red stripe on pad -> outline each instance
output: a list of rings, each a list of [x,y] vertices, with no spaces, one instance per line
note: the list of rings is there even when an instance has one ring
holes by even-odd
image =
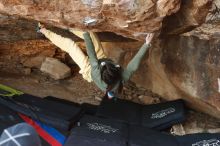
[[[61,144],[55,139],[50,135],[42,128],[34,121],[28,117],[19,113],[19,115],[23,120],[34,128],[40,136],[52,146],[62,146],[62,144]]]

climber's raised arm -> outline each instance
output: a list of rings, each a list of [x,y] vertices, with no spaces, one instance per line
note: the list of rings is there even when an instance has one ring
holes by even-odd
[[[141,61],[146,53],[148,49],[151,45],[152,44],[150,44],[152,40],[154,35],[153,33],[149,33],[146,37],[145,42],[142,47],[141,47],[137,53],[129,63],[123,73],[123,77],[124,81],[128,81],[132,75],[138,68],[140,64]]]
[[[98,65],[98,60],[95,50],[95,48],[89,33],[87,32],[86,32],[83,34],[86,45],[87,55],[88,53],[89,59],[91,66]]]

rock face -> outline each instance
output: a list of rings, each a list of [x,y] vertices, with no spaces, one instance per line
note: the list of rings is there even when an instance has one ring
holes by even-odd
[[[38,39],[42,37],[41,36],[36,34],[36,22],[34,21],[29,21],[22,18],[18,18],[13,16],[3,15],[0,14],[0,42],[12,42],[22,40]]]
[[[80,0],[76,1],[72,0],[37,0],[21,0],[17,1],[12,0],[0,1],[0,13],[3,13],[11,15],[15,15],[30,19],[32,19],[50,24],[64,28],[69,28],[88,29],[98,31],[109,31],[113,32],[129,37],[144,40],[144,35],[149,32],[161,31],[162,23],[165,17],[174,14],[170,19],[167,26],[169,31],[176,30],[176,29],[181,30],[191,27],[195,27],[202,23],[205,18],[212,3],[212,0],[185,0],[181,2],[180,0],[157,0],[153,1],[139,0],[92,0],[94,1],[86,0]],[[175,14],[180,8],[181,5],[181,10],[176,14]]]
[[[213,2],[213,0],[183,0],[181,6],[180,10],[176,13],[168,17],[167,18],[164,23],[165,30],[164,28],[164,31],[163,29],[164,33],[173,34],[181,34],[181,33],[189,31],[200,25],[205,21],[207,14],[208,14]]]
[[[40,59],[42,57],[53,57],[56,53],[56,47],[44,40],[23,40],[25,41],[7,42],[1,42],[0,45],[0,63],[1,71],[13,72],[18,73],[24,71],[21,71],[23,67],[21,66],[38,68],[41,64],[42,63]],[[11,34],[11,38],[13,41],[14,37],[14,33]],[[10,38],[8,35],[6,38],[8,41]]]
[[[201,111],[205,111],[216,116],[220,114],[213,111],[219,111],[220,107],[219,100],[220,91],[219,74],[219,69],[220,45],[219,37],[220,29],[219,25],[211,24],[205,24],[200,27],[186,34],[184,34],[180,37],[171,37],[164,40],[163,45],[161,60],[161,64],[163,65],[165,74],[166,74],[169,81],[175,88],[176,92],[180,95],[180,97],[185,99],[194,106]],[[172,97],[171,92],[166,92],[167,96]],[[202,105],[205,103],[208,107],[204,109]],[[209,109],[209,107],[213,106],[213,109]],[[198,105],[193,104],[196,102]],[[201,106],[199,103],[201,101]]]
[[[90,1],[86,0],[80,0],[76,1],[72,0],[38,0],[40,1],[32,0],[21,0],[17,1],[11,0],[5,1],[0,1],[0,13],[3,13],[11,15],[15,15],[30,19],[32,19],[50,24],[64,28],[76,28],[85,30],[86,29],[102,31],[109,31],[117,33],[128,37],[140,39],[144,39],[144,35],[148,32],[159,31],[162,26],[162,22],[164,17],[172,14],[178,11],[180,7],[180,0],[157,0],[155,1],[137,0],[124,1],[116,0],[107,1],[99,0]]]
[[[172,99],[182,98],[186,101],[188,105],[195,109],[206,113],[216,117],[220,118],[220,109],[219,96],[220,98],[219,60],[220,42],[219,40],[220,26],[218,22],[213,23],[205,24],[198,28],[191,31],[180,36],[170,36],[154,43],[154,46],[150,50],[148,55],[147,53],[147,58],[142,63],[138,71],[134,75],[132,79],[134,81],[139,85],[144,87],[160,95],[164,98],[168,100],[174,100]],[[122,59],[122,64],[126,65],[131,58],[135,55],[136,51],[130,52],[124,52],[124,59]]]
[[[63,79],[70,76],[71,74],[71,69],[63,63],[58,60],[54,58],[50,58],[48,56],[42,64],[40,69],[41,71],[46,73],[50,75],[50,76],[56,80]]]
[[[182,124],[174,125],[171,130],[171,133],[175,135],[181,135],[197,133],[218,133],[220,132],[220,128],[219,120],[209,116],[201,113],[197,113],[190,111],[188,115],[188,116],[187,120],[183,123]]]
[[[23,64],[25,67],[34,68],[38,68],[39,70],[41,66],[46,57],[44,56],[35,56],[37,57],[33,57],[24,61]]]

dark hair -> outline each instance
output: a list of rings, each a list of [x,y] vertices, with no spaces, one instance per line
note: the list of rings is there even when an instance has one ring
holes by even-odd
[[[113,86],[115,84],[119,81],[120,81],[122,76],[121,73],[121,67],[116,67],[116,65],[111,62],[107,61],[106,60],[105,65],[101,66],[101,78],[108,86],[109,87]]]

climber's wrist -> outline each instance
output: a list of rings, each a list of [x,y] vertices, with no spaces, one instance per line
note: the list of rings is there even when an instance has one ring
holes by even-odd
[[[145,42],[145,44],[149,47],[153,46],[151,45],[153,44]]]

